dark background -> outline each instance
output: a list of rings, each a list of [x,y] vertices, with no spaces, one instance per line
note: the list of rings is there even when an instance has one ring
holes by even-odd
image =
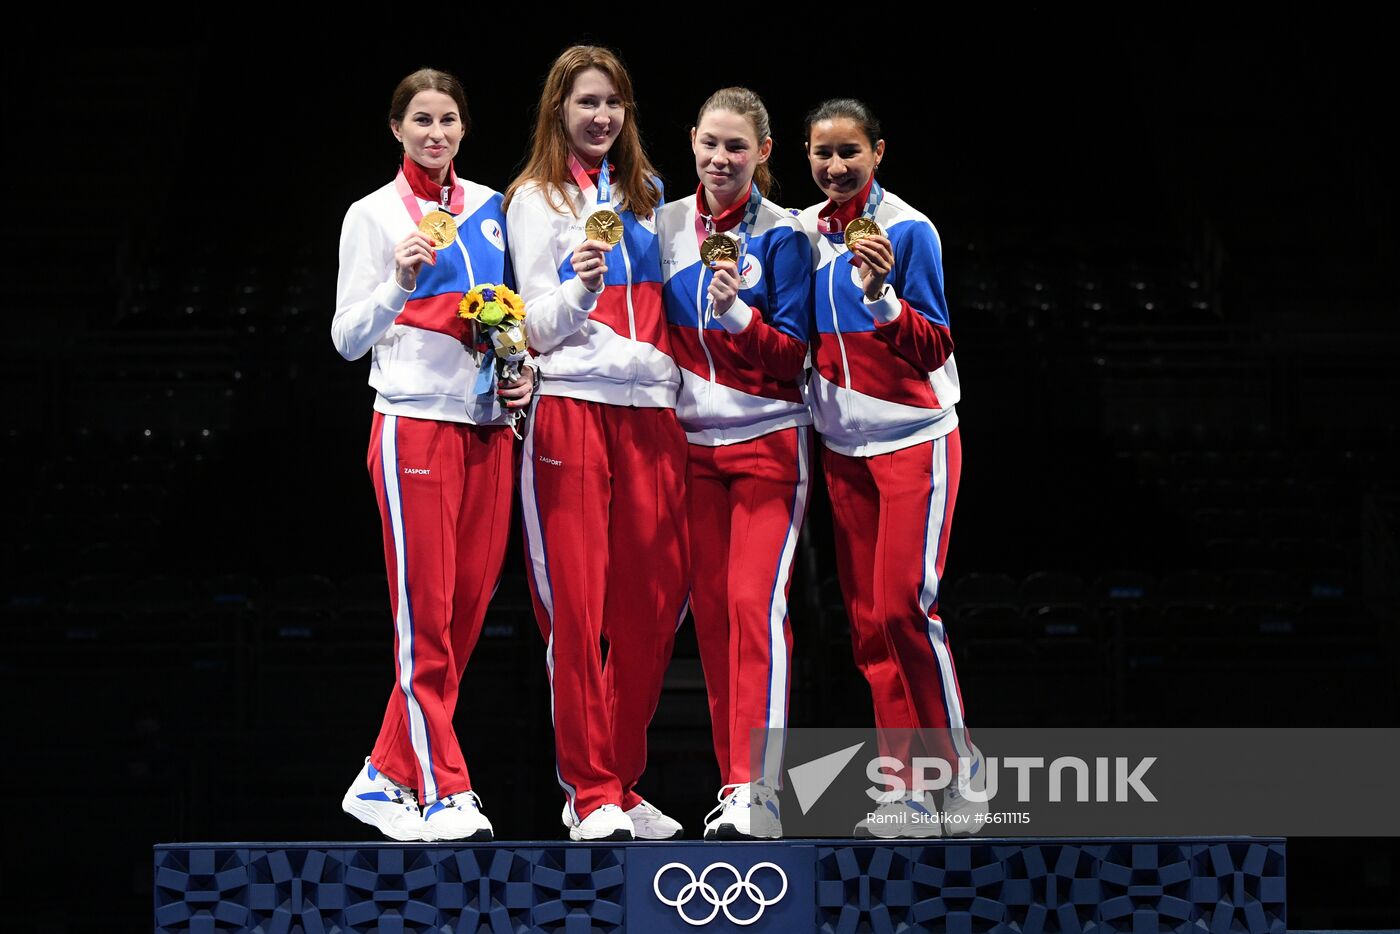
[[[562,46],[588,38],[618,47],[633,72],[645,140],[673,199],[695,190],[686,134],[699,103],[719,85],[742,82],[766,98],[773,116],[778,203],[799,208],[820,199],[801,153],[802,114],[826,96],[862,96],[885,121],[884,185],[927,213],[940,230],[960,375],[964,470],[943,601],[972,726],[1396,726],[1396,468],[1395,185],[1379,40],[1363,24],[1257,23],[1212,34],[1196,23],[1131,28],[1027,14],[1015,22],[884,28],[877,42],[833,12],[802,30],[732,16],[712,40],[697,27],[663,45],[642,26],[603,32],[518,23],[397,53],[389,23],[343,14],[362,42],[330,55],[320,33],[273,45],[222,41],[147,50],[86,49],[55,67],[51,51],[20,40],[3,67],[10,145],[3,250],[9,408],[0,458],[5,483],[3,703],[8,707],[9,828],[0,873],[6,903],[39,930],[143,929],[149,916],[151,843],[206,840],[360,840],[366,831],[339,811],[339,799],[373,740],[393,678],[378,518],[364,465],[372,400],[366,360],[344,363],[329,343],[339,223],[348,204],[392,178],[399,156],[385,123],[389,94],[400,76],[428,63],[463,76],[474,126],[456,162],[461,175],[503,190],[525,153],[539,81]],[[478,788],[502,839],[559,838],[547,685],[517,541],[463,689],[457,725]],[[791,597],[796,646],[792,725],[865,725],[869,696],[853,665],[834,573],[829,510],[815,494]],[[1290,928],[1394,926],[1396,840],[1290,840]],[[686,625],[654,725],[646,794],[697,833],[716,789],[700,666]],[[1346,750],[1306,750],[1319,790],[1298,807],[1345,807]]]

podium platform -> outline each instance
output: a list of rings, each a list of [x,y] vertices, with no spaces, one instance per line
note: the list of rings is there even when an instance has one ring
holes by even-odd
[[[358,843],[211,843],[155,846],[154,922],[159,932],[427,932],[624,931],[661,932],[707,930],[859,932],[916,931],[1108,934],[1161,932],[1223,934],[1286,931],[1284,840],[1273,838],[1035,840],[958,838],[923,841],[784,840],[771,842],[582,844],[559,842],[503,842],[479,845]]]

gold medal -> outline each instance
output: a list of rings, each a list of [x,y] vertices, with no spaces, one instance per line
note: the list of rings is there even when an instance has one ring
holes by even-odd
[[[434,210],[425,215],[418,225],[419,231],[431,241],[435,250],[440,250],[454,242],[457,235],[457,228],[454,220],[450,214],[440,210]]]
[[[737,261],[737,255],[738,245],[734,238],[722,233],[716,233],[706,237],[700,248],[700,255],[703,262],[708,266],[712,266],[718,261],[724,260],[731,261]]]
[[[847,226],[844,233],[844,243],[849,250],[856,242],[872,236],[880,236],[884,234],[879,226],[873,219],[866,217],[859,217],[852,221]]]
[[[604,209],[595,212],[586,219],[585,229],[588,239],[614,244],[618,243],[623,237],[623,223],[619,215],[611,210]]]

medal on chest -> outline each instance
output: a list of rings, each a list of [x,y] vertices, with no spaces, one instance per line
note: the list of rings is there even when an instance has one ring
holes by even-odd
[[[594,191],[595,204],[601,206],[585,219],[585,231],[587,238],[614,245],[622,240],[624,229],[622,217],[610,208],[610,170],[605,156],[601,161],[596,186],[588,176],[586,171],[576,157],[570,154],[570,171],[582,192]]]
[[[755,183],[751,183],[750,193],[740,225],[736,229],[736,235],[715,230],[713,218],[701,214],[699,198],[704,195],[697,195],[695,222],[700,257],[704,266],[713,269],[716,263],[723,261],[733,261],[743,289],[743,269],[753,228],[762,202],[762,197]],[[709,300],[704,310],[702,320],[707,325],[714,315],[714,301]]]
[[[457,236],[457,229],[455,221],[449,214],[441,210],[433,210],[424,216],[418,225],[418,229],[431,241],[435,250],[440,250],[454,242]]]
[[[462,199],[458,196],[454,186],[443,186],[440,190],[438,205],[425,214],[404,173],[400,170],[395,182],[396,189],[412,220],[416,222],[418,230],[432,243],[434,250],[441,250],[455,242],[458,235],[457,224],[451,212],[454,206],[459,213],[463,208]]]
[[[700,256],[703,263],[710,268],[720,261],[727,260],[737,263],[738,253],[738,243],[734,238],[724,233],[714,233],[705,237],[700,246]]]
[[[862,216],[853,220],[846,228],[843,235],[844,243],[848,250],[861,240],[873,236],[880,236],[883,232],[877,223],[869,217]]]
[[[842,245],[848,252],[858,241],[874,236],[883,236],[883,230],[874,218],[883,200],[883,188],[872,178],[870,191],[860,216],[854,219],[840,232],[830,230],[831,221],[823,222],[829,227],[821,231],[830,243]]]

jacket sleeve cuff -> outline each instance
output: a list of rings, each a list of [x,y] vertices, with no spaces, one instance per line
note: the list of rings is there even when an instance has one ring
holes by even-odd
[[[602,289],[598,292],[590,291],[579,277],[575,276],[564,283],[565,299],[569,306],[585,313],[590,313],[596,304],[598,296],[602,294]]]
[[[376,304],[391,311],[396,315],[402,311],[407,301],[414,291],[413,289],[404,290],[395,277],[391,277],[376,288],[374,298]]]
[[[865,300],[865,304],[871,309],[877,324],[881,325],[893,323],[900,315],[902,308],[902,304],[896,296],[892,287],[886,284],[878,298],[874,301]]]
[[[751,307],[736,296],[727,309],[716,318],[722,327],[731,334],[737,334],[747,330],[754,318],[754,313]]]

